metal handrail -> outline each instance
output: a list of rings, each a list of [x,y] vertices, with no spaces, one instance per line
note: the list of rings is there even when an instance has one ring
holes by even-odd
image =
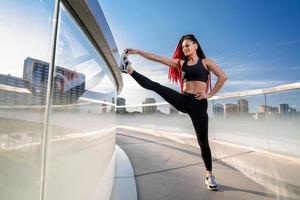
[[[300,82],[295,82],[297,83],[286,84],[269,88],[260,89],[245,91],[236,92],[228,93],[224,93],[219,96],[215,96],[209,99],[209,100],[213,100],[231,98],[236,97],[251,96],[263,94],[267,94],[279,92],[291,90],[300,89]]]
[[[111,31],[107,21],[101,8],[97,0],[85,1],[87,0],[61,0],[61,1],[71,15],[85,33],[100,55],[102,55],[104,59],[112,73],[112,75],[115,80],[116,85],[118,94],[122,91],[123,85],[123,81],[121,73],[118,68],[118,64],[120,60],[118,49]]]

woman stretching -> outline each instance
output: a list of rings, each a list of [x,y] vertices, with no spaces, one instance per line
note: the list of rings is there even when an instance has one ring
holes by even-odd
[[[218,188],[215,178],[212,173],[212,160],[208,137],[208,125],[207,102],[207,98],[209,98],[216,94],[221,88],[227,78],[224,72],[210,59],[206,57],[201,48],[199,43],[193,34],[189,34],[181,37],[171,60],[170,58],[163,57],[147,52],[130,48],[125,50],[126,54],[138,54],[147,59],[161,63],[169,66],[169,79],[176,83],[179,82],[180,84],[181,93],[153,81],[137,72],[131,67],[131,62],[123,60],[119,70],[125,73],[129,73],[143,88],[154,91],[158,94],[165,100],[181,112],[186,113],[190,116],[196,133],[198,143],[200,144],[201,153],[207,172],[205,183],[208,189],[216,191]],[[210,84],[210,71],[216,75],[218,79],[213,88],[208,93],[208,88]]]

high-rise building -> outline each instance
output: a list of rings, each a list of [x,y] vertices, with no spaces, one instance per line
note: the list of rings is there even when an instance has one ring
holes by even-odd
[[[29,81],[26,80],[21,78],[12,76],[10,75],[6,75],[0,74],[0,105],[30,105],[32,101],[32,95],[28,88],[29,86]]]
[[[216,116],[224,116],[224,106],[221,104],[219,103],[217,103],[213,105],[213,115]]]
[[[126,104],[126,99],[121,97],[117,97],[117,106],[125,106]],[[115,112],[120,113],[126,113],[127,112],[125,107],[121,108],[117,108],[117,111]]]
[[[279,107],[279,113],[282,114],[288,114],[289,112],[289,104],[280,104]]]
[[[238,108],[237,104],[228,103],[226,104],[225,105],[225,114],[226,118],[228,116],[236,116],[238,113]]]
[[[117,106],[125,106],[126,104],[126,99],[121,97],[117,97]]]
[[[238,113],[241,115],[248,115],[249,113],[248,101],[245,99],[240,99],[237,101]]]
[[[54,83],[53,104],[69,104],[77,102],[78,98],[84,93],[85,89],[85,75],[62,67],[56,66],[56,70],[54,79]],[[29,57],[24,61],[23,74],[23,78],[29,81],[29,89],[32,93],[34,97],[34,104],[46,104],[46,98],[48,83],[49,63],[44,62],[39,60],[30,58]]]
[[[142,111],[144,113],[153,113],[157,112],[157,106],[155,105],[153,106],[143,106]],[[156,103],[156,100],[153,98],[146,98],[144,102],[141,103],[146,104]]]

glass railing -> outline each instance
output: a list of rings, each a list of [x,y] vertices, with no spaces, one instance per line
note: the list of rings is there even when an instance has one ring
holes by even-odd
[[[91,195],[97,193],[99,199],[108,199],[110,194],[105,192],[111,190],[113,185],[114,163],[115,133],[116,120],[114,103],[116,94],[115,84],[110,74],[109,66],[105,63],[105,58],[99,55],[99,54],[63,5],[60,5],[60,12],[56,57],[55,64],[56,68],[56,72],[54,76],[54,90],[49,123],[49,138],[53,138],[49,141],[46,173],[47,171],[45,193],[46,199],[89,199]]]
[[[220,140],[249,147],[256,149],[265,150],[294,157],[300,158],[300,137],[299,133],[300,127],[300,83],[295,83],[271,88],[241,92],[228,93],[220,96],[216,96],[208,100],[209,130],[209,135],[210,139]],[[158,132],[162,131],[171,133],[196,135],[194,129],[188,114],[179,112],[172,106],[166,102],[148,104],[117,106],[117,124],[120,126],[127,126],[136,128],[147,129],[153,132]]]
[[[32,200],[38,200],[40,197],[41,179],[42,163],[42,156],[43,147],[41,146],[44,129],[45,106],[42,106],[45,98],[33,95],[34,91],[30,80],[25,77],[26,72],[24,68],[26,58],[31,57],[50,63],[50,52],[52,29],[52,22],[54,6],[55,2],[50,0],[44,1],[32,1],[29,3],[25,1],[11,1],[1,2],[0,11],[0,44],[1,42],[0,53],[1,57],[0,64],[0,164],[0,199],[8,199],[17,200],[21,199]]]
[[[114,184],[115,156],[115,136],[116,118],[115,105],[117,93],[121,88],[120,74],[115,73],[113,63],[117,63],[116,57],[117,49],[112,41],[107,42],[105,36],[112,34],[107,28],[103,29],[92,16],[105,22],[105,18],[97,1],[58,1],[47,0],[43,1],[7,1],[1,4],[0,11],[0,40],[1,44],[0,79],[0,200],[36,200],[53,199],[57,200],[109,199]],[[83,25],[85,20],[90,20],[89,24]],[[93,10],[88,10],[92,3]],[[93,35],[97,35],[97,43]]]

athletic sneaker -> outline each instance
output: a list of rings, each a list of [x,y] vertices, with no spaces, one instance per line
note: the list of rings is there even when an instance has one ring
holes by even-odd
[[[205,184],[206,184],[208,189],[213,191],[217,191],[218,190],[218,186],[215,180],[215,177],[212,175],[208,175],[210,176],[207,176],[205,180]]]
[[[128,59],[128,51],[124,51],[121,56],[121,60],[119,68],[120,68],[121,72],[126,73],[128,73],[128,67],[131,66],[131,63]]]

